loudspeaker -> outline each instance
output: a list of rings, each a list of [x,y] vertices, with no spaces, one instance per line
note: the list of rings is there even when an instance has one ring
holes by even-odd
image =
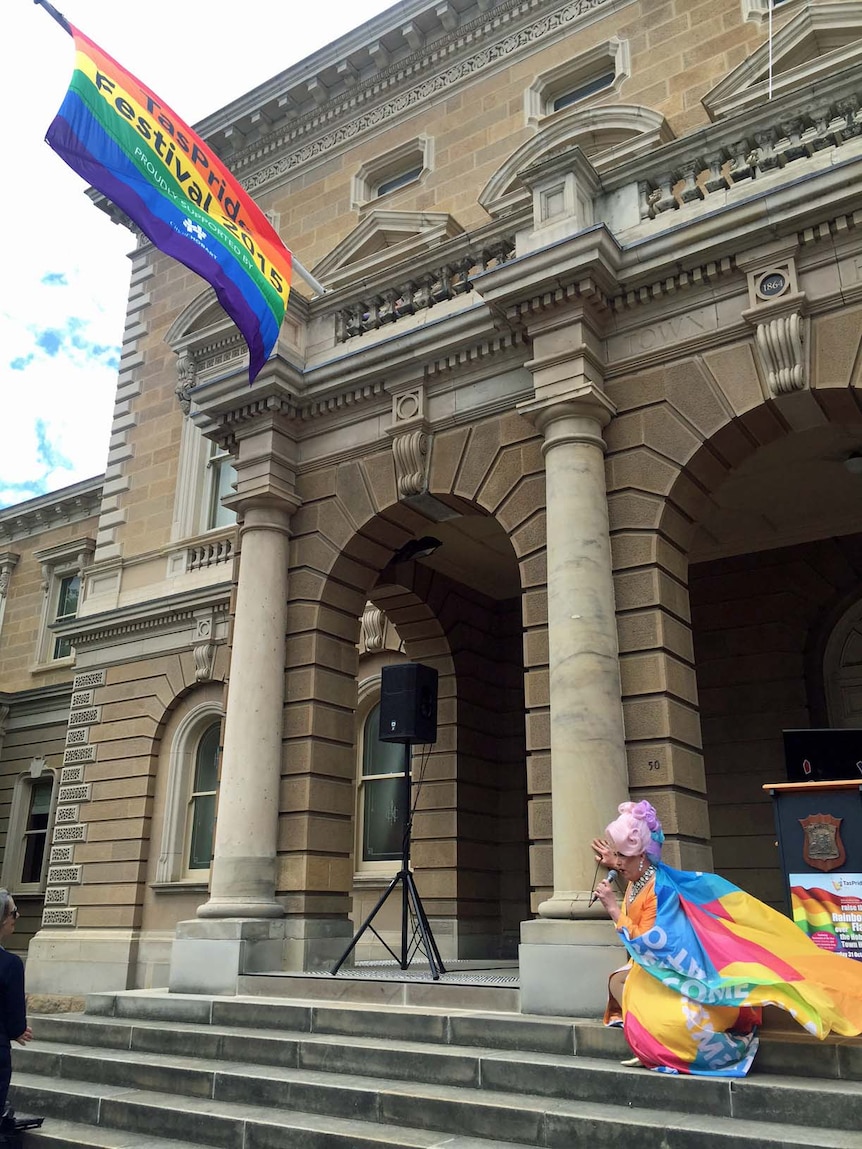
[[[403,663],[383,666],[381,676],[381,689],[379,739],[384,742],[390,742],[430,744],[436,742],[437,722],[437,699],[438,673],[436,669],[419,663]]]

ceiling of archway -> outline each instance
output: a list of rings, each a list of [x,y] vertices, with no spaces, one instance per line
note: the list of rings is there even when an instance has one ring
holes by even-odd
[[[690,561],[696,562],[862,531],[862,474],[851,474],[843,464],[850,452],[862,450],[862,428],[826,426],[791,434],[759,450],[732,472],[712,496],[712,507],[697,529],[690,551]]]
[[[484,515],[468,515],[430,525],[429,534],[441,540],[442,545],[433,554],[418,561],[460,583],[470,587],[494,599],[503,600],[520,594],[520,573],[512,546],[505,531],[495,518]]]

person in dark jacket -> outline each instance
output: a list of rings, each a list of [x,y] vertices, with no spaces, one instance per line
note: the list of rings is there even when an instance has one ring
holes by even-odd
[[[6,1104],[11,1075],[11,1040],[23,1045],[32,1040],[32,1032],[27,1023],[24,984],[24,967],[20,957],[6,950],[5,946],[14,931],[19,913],[12,896],[6,889],[0,889],[0,1116],[6,1111]]]

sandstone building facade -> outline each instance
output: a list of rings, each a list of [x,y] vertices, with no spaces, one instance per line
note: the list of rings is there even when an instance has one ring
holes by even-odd
[[[615,954],[611,929],[588,899],[595,872],[589,841],[628,795],[650,798],[663,818],[671,863],[715,869],[777,905],[781,891],[767,783],[783,779],[782,729],[861,724],[862,414],[858,400],[862,319],[862,112],[859,104],[862,4],[854,0],[782,1],[690,0],[408,0],[212,115],[200,128],[327,291],[318,296],[297,280],[276,353],[249,389],[244,345],[207,287],[145,242],[135,247],[109,464],[102,480],[2,512],[2,771],[8,821],[4,878],[28,910],[30,988],[57,993],[153,985],[230,993],[242,971],[328,967],[392,873],[399,759],[374,737],[382,665],[409,658],[438,668],[439,740],[416,757],[415,873],[445,958],[520,955],[525,1009],[588,1009]],[[26,844],[36,800],[45,838],[40,870]],[[430,535],[441,544],[428,556],[400,561],[404,545]]]

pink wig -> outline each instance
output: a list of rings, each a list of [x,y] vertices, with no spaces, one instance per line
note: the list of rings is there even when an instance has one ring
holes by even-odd
[[[629,801],[619,805],[619,817],[608,826],[605,832],[607,837],[620,854],[624,856],[635,856],[645,853],[655,862],[659,859],[664,835],[654,807],[649,802],[643,801],[635,803]]]

